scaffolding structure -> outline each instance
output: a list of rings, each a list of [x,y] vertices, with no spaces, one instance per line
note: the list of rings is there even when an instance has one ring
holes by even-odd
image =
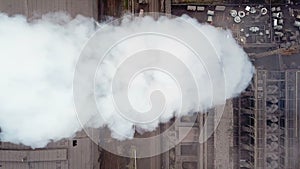
[[[298,157],[299,148],[298,143],[299,139],[298,122],[298,118],[299,111],[297,107],[299,100],[298,98],[299,94],[298,86],[300,71],[294,70],[277,71],[257,70],[252,82],[252,83],[240,98],[236,99],[234,103],[234,112],[239,115],[239,134],[240,136],[238,141],[240,146],[239,149],[240,168],[271,169],[295,169],[299,166]]]

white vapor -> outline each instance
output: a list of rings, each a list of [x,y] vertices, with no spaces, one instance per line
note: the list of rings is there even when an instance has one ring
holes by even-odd
[[[97,30],[94,20],[80,16],[73,19],[64,14],[58,13],[45,15],[41,19],[28,22],[26,18],[22,16],[9,17],[5,14],[0,14],[0,103],[0,125],[1,129],[0,140],[27,145],[34,147],[42,147],[51,141],[71,137],[82,128],[77,118],[74,106],[72,85],[75,68],[79,55],[85,43]],[[99,81],[96,87],[96,92],[99,110],[105,121],[95,118],[95,112],[87,112],[82,125],[96,128],[106,126],[110,128],[114,137],[119,139],[132,138],[134,133],[133,126],[148,131],[154,130],[160,122],[166,122],[174,116],[174,112],[178,111],[177,103],[180,95],[175,82],[168,76],[159,72],[147,72],[140,74],[133,80],[128,93],[130,101],[136,110],[145,111],[150,108],[148,96],[154,90],[159,89],[164,90],[168,106],[166,107],[167,111],[160,118],[148,125],[142,125],[127,121],[114,111],[113,104],[111,100],[112,94],[109,88],[110,83],[119,63],[124,56],[131,53],[128,49],[135,50],[147,46],[146,41],[151,39],[144,38],[144,42],[134,41],[111,52],[111,57],[105,61],[103,73],[98,74]],[[254,72],[253,67],[246,54],[233,38],[230,31],[217,29],[209,25],[200,24],[186,16],[181,17],[196,25],[205,35],[213,45],[221,61],[219,66],[223,66],[225,75],[226,99],[236,96],[248,86]],[[112,28],[107,33],[108,41],[118,38],[119,32],[135,33],[136,29],[151,29],[155,30],[164,29],[171,31],[185,31],[184,27],[176,26],[176,20],[166,18],[156,21],[147,16],[136,22],[125,22],[116,28]],[[215,106],[207,102],[211,98],[208,85],[204,83],[199,93],[203,94],[200,100],[201,107],[193,107],[193,100],[188,100],[189,106],[185,107],[184,115],[192,111],[199,112]],[[196,70],[198,65],[193,64],[193,60],[189,60],[187,52],[178,50],[163,41],[157,41],[154,45],[166,47],[179,55]],[[206,81],[207,76],[202,72],[199,77],[198,81]],[[200,71],[205,69],[199,68]]]

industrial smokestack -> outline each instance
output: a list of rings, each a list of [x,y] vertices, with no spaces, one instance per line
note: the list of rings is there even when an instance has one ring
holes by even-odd
[[[1,140],[16,143],[20,143],[33,147],[44,147],[48,142],[71,137],[84,126],[96,128],[106,126],[110,128],[114,137],[121,140],[133,137],[135,131],[133,126],[143,130],[150,131],[154,130],[160,122],[167,122],[174,116],[186,115],[192,112],[204,111],[218,104],[212,102],[212,90],[224,90],[224,99],[228,99],[236,96],[248,86],[254,72],[253,67],[243,49],[237,44],[229,30],[221,30],[209,25],[201,24],[189,17],[183,16],[178,19],[163,17],[155,20],[149,16],[131,20],[125,19],[117,26],[99,24],[108,28],[104,31],[106,39],[97,39],[102,42],[109,43],[119,38],[124,32],[129,35],[134,35],[137,31],[154,32],[163,31],[168,34],[175,34],[181,32],[185,32],[186,37],[194,37],[199,46],[204,46],[208,41],[213,45],[213,49],[219,59],[217,63],[211,62],[209,57],[202,57],[210,52],[203,50],[200,55],[205,63],[211,63],[200,66],[191,56],[191,52],[186,51],[165,39],[153,40],[151,36],[142,36],[138,39],[128,41],[109,51],[105,60],[99,65],[102,71],[96,74],[95,83],[95,98],[100,115],[96,112],[90,111],[87,106],[85,113],[80,115],[80,125],[73,102],[73,84],[74,74],[79,56],[85,44],[98,29],[92,19],[78,16],[73,20],[63,13],[47,14],[40,19],[29,22],[24,16],[16,16],[10,17],[5,14],[0,14],[0,75],[1,79],[0,96],[0,124],[2,131],[0,135]],[[187,95],[192,97],[195,92],[200,93],[198,101],[184,98],[185,104],[179,107],[181,93],[177,83],[172,77],[159,71],[142,72],[134,76],[131,82],[131,86],[123,86],[122,78],[113,87],[114,91],[110,90],[111,84],[119,70],[118,65],[123,61],[125,56],[133,55],[132,50],[138,51],[146,47],[154,46],[164,49],[166,53],[142,53],[143,57],[152,58],[151,64],[163,63],[157,55],[177,55],[179,60],[191,69],[197,69],[198,73],[193,75],[197,82],[201,82],[198,87],[198,91],[190,90]],[[153,91],[162,90],[166,101],[165,110],[159,118],[151,119],[149,123],[136,123],[125,118],[116,110],[111,98],[123,94],[124,88],[128,89],[128,98],[132,107],[141,112],[146,112],[151,109],[151,99]],[[210,82],[206,69],[217,71],[211,73],[214,79],[225,79],[224,89],[216,89],[211,87]],[[204,36],[195,37],[192,31],[178,20],[183,20],[195,26]],[[97,53],[98,48],[91,48],[92,52]],[[182,79],[186,80],[187,76],[181,74]],[[85,60],[89,63],[88,56]],[[179,62],[171,63],[180,65]],[[80,73],[85,73],[83,68]],[[94,97],[92,94],[86,97]],[[148,116],[144,116],[146,122]]]

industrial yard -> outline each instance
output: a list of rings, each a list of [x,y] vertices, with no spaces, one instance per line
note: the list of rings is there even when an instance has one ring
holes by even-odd
[[[134,137],[145,137],[157,135],[174,124],[171,130],[173,134],[169,136],[169,143],[173,145],[172,140],[177,140],[189,127],[193,128],[184,139],[173,148],[162,154],[152,157],[139,159],[134,156],[128,157],[123,157],[110,153],[96,144],[83,132],[78,132],[74,138],[50,143],[44,148],[32,149],[27,146],[14,144],[0,141],[0,169],[150,169],[284,169],[300,169],[300,80],[300,2],[290,0],[276,1],[256,1],[246,0],[242,1],[228,0],[128,0],[61,0],[57,1],[39,0],[28,0],[24,1],[12,0],[0,0],[0,12],[4,12],[10,15],[21,14],[33,18],[39,15],[57,11],[64,11],[70,13],[73,18],[78,14],[93,18],[98,21],[104,21],[121,16],[126,13],[159,12],[177,16],[188,15],[196,19],[201,23],[209,24],[222,29],[230,29],[237,43],[241,45],[248,55],[255,68],[255,74],[248,88],[239,96],[227,101],[222,119],[216,130],[206,142],[199,144],[199,132],[208,118],[208,113],[213,113],[215,108],[204,113],[181,117],[179,121],[174,123],[175,119],[158,127],[155,131],[141,134],[136,133]],[[155,145],[159,148],[166,145]],[[135,151],[133,146],[130,151]]]

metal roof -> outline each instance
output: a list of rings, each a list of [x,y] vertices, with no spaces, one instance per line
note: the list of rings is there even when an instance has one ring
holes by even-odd
[[[74,17],[75,16],[79,14],[89,17],[92,17],[96,19],[98,18],[98,7],[97,0],[56,0],[52,1],[48,0],[22,0],[24,1],[16,0],[0,0],[0,12],[2,12],[6,13],[10,15],[20,14],[25,15],[31,17],[38,16],[51,12],[66,12],[70,14]]]
[[[5,162],[31,162],[58,161],[67,160],[67,149],[46,149],[44,150],[1,150],[0,157],[0,161]]]
[[[100,164],[98,160],[100,155],[98,147],[93,141],[88,138],[86,134],[82,131],[77,133],[75,138],[71,139],[64,139],[57,142],[52,142],[47,145],[47,147],[39,149],[32,149],[29,147],[21,145],[17,145],[10,143],[0,142],[0,169],[88,169],[99,168]]]
[[[179,139],[182,139],[183,138],[182,142],[198,142],[199,133],[199,129],[195,127],[179,127]]]

